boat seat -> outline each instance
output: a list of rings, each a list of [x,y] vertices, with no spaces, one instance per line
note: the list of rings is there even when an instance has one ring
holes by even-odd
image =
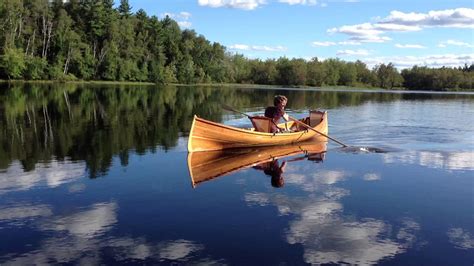
[[[271,118],[266,117],[262,116],[252,116],[254,117],[250,117],[250,119],[252,123],[255,130],[255,131],[262,132],[270,133],[272,131],[272,127],[273,123]]]
[[[324,111],[314,110],[310,110],[309,115],[309,125],[312,127],[316,126],[318,124],[323,120],[324,113],[325,113]]]

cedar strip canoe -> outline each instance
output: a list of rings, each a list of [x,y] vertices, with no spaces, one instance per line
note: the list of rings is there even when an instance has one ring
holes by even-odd
[[[301,130],[296,132],[284,133],[272,133],[256,132],[253,128],[247,129],[234,127],[210,121],[194,116],[194,117],[188,141],[188,152],[207,151],[220,150],[232,148],[255,147],[264,146],[283,145],[301,142],[311,139],[316,138],[316,141],[327,141],[327,138],[311,130]],[[328,125],[327,112],[323,112],[321,121],[312,128],[327,135],[328,133]],[[290,121],[287,126],[291,127],[294,122]],[[284,123],[278,125],[284,129]],[[299,121],[305,121],[310,119],[303,119]]]
[[[300,154],[305,154],[306,158],[310,160],[317,158],[323,158],[327,148],[327,142],[307,142],[290,145],[262,147],[223,150],[204,152],[189,153],[187,161],[189,172],[191,179],[193,189],[199,184],[206,181],[238,171],[252,167],[272,160]]]

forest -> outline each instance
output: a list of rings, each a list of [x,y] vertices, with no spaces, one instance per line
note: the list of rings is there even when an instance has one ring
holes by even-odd
[[[335,58],[320,60],[316,57],[310,60],[300,58],[252,59],[230,51],[224,46],[216,42],[212,42],[193,30],[181,29],[176,21],[167,16],[161,19],[156,16],[149,16],[142,8],[134,14],[128,0],[121,0],[115,4],[113,0],[1,0],[0,5],[0,80],[56,80],[60,81],[89,80],[151,82],[162,84],[236,83],[294,86],[350,86],[383,88],[387,89],[400,88],[411,90],[473,90],[474,64],[453,68],[449,67],[433,68],[422,66],[417,66],[399,71],[392,63],[377,65],[371,69],[361,61],[349,62]]]

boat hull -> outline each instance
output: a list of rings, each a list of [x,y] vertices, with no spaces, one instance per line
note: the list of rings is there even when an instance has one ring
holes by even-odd
[[[327,138],[312,130],[304,130],[296,132],[286,133],[269,133],[257,132],[252,130],[233,127],[210,121],[195,116],[192,125],[188,141],[188,152],[208,151],[228,149],[233,148],[256,147],[291,144],[304,141],[315,138],[318,141],[327,141]],[[326,135],[328,135],[328,129],[327,112],[325,112],[320,123],[312,128]]]
[[[317,142],[311,141],[296,144],[279,146],[258,147],[248,148],[223,150],[204,152],[188,153],[188,167],[193,188],[201,183],[245,169],[267,162],[277,159],[300,155],[304,155],[305,159],[312,160],[314,155],[322,155],[318,157],[321,161],[327,148],[327,142]]]

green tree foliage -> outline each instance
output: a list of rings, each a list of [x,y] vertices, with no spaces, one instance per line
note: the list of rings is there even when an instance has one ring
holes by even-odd
[[[425,67],[421,67],[415,66],[410,69],[403,70],[401,74],[402,74],[404,81],[403,85],[409,89],[418,90],[435,90],[439,91],[444,90],[448,90],[462,88],[472,90],[472,83],[474,75],[473,66],[472,64],[471,67],[467,67],[456,69],[441,67],[443,68],[436,69]]]
[[[398,71],[391,62],[387,65],[383,64],[378,65],[374,68],[374,72],[376,73],[378,84],[378,86],[382,88],[391,89],[394,87],[399,87],[403,81],[402,77]]]
[[[362,61],[351,62],[330,58],[325,60],[293,58],[284,57],[264,60],[247,58],[240,54],[232,53],[219,43],[213,43],[193,30],[182,30],[176,21],[168,16],[162,19],[148,15],[142,8],[134,14],[128,0],[115,1],[118,6],[114,7],[114,0],[0,0],[0,79],[106,80],[115,81],[132,81],[164,83],[249,83],[294,86],[372,86],[390,89],[403,86],[407,89],[449,90],[466,89],[473,89],[473,65],[456,68],[443,67],[436,69],[418,66],[403,70],[401,76],[393,64],[381,64],[370,70]]]
[[[13,48],[6,48],[2,57],[0,66],[5,74],[9,79],[16,79],[21,78],[26,67],[26,65],[23,51],[21,49]]]

